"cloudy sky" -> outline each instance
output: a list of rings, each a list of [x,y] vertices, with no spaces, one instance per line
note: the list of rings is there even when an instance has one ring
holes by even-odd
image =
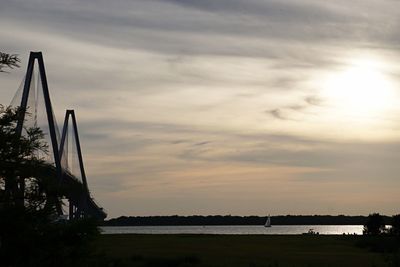
[[[390,215],[399,213],[400,159],[400,2],[395,0],[358,1],[276,0],[72,0],[57,1],[43,0],[0,0],[0,51],[21,55],[21,68],[0,76],[0,103],[9,105],[23,77],[30,51],[43,51],[53,104],[58,121],[62,121],[66,108],[74,108],[77,114],[87,175],[92,193],[112,217],[123,215],[222,214],[248,215],[307,214],[364,214],[378,212]]]

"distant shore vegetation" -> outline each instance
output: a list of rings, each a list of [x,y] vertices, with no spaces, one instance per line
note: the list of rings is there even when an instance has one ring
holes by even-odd
[[[266,216],[243,216],[221,215],[200,216],[202,215],[184,216],[174,215],[172,216],[123,216],[105,221],[103,225],[106,226],[147,226],[186,225],[263,225],[266,220]],[[282,215],[278,216],[271,216],[272,225],[365,225],[368,223],[370,216],[324,215]],[[385,216],[379,215],[382,220],[383,225],[392,225],[395,217]]]

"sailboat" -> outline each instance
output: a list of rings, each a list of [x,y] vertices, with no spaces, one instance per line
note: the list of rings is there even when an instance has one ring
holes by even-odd
[[[265,223],[264,227],[271,227],[271,219],[269,214]]]

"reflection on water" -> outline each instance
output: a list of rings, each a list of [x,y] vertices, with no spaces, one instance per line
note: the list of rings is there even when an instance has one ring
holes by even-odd
[[[363,226],[361,225],[278,225],[267,228],[262,226],[255,225],[245,226],[130,226],[116,227],[109,226],[101,227],[103,234],[224,234],[247,235],[277,235],[281,234],[286,235],[294,235],[306,233],[311,229],[315,232],[325,235],[357,234],[358,235],[362,234]]]

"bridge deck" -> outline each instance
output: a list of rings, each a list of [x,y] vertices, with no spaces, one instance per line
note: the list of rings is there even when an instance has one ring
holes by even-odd
[[[102,207],[100,207],[90,195],[90,192],[86,190],[82,182],[77,179],[77,178],[67,171],[64,171],[62,180],[60,182],[59,187],[63,188],[62,193],[66,198],[75,203],[79,205],[85,212],[89,216],[100,220],[104,220],[107,216],[107,214]],[[57,174],[56,169],[53,165],[49,164],[45,164],[41,166],[39,178],[49,177],[57,179]]]

